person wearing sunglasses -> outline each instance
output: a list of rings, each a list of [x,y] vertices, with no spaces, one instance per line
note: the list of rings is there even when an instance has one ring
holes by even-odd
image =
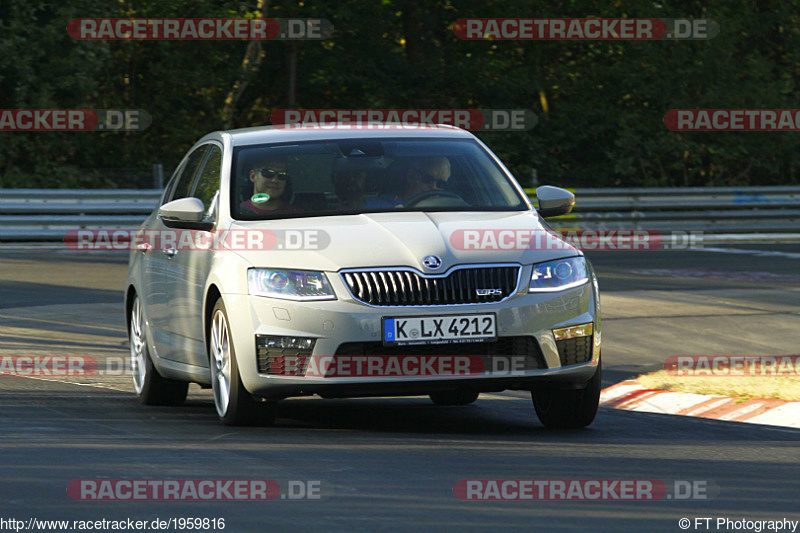
[[[273,215],[300,212],[298,208],[289,203],[292,193],[288,170],[288,163],[285,157],[274,157],[267,160],[260,166],[250,170],[249,178],[253,185],[253,194],[250,199],[240,204],[240,208],[251,213],[267,215]]]
[[[407,177],[407,187],[402,197],[404,201],[426,192],[437,190],[445,190],[451,172],[449,160],[445,157],[433,157],[426,158],[418,165],[412,167]]]
[[[367,200],[363,207],[367,209],[379,209],[391,207],[403,207],[408,200],[426,192],[445,189],[451,173],[450,163],[447,157],[415,157],[402,162],[400,175],[405,185],[403,191],[387,195],[381,195]]]

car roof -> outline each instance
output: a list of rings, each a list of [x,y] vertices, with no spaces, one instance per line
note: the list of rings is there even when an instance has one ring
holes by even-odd
[[[232,146],[240,146],[279,142],[347,139],[352,138],[407,138],[411,137],[422,138],[474,138],[472,134],[465,130],[447,125],[414,126],[396,124],[377,123],[375,124],[351,125],[344,127],[322,129],[318,126],[301,126],[283,127],[267,126],[219,131],[206,135],[200,142],[210,139],[218,139],[222,136],[229,136]]]

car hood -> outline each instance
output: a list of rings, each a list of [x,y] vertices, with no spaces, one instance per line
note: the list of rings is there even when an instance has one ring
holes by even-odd
[[[534,212],[438,212],[434,213],[416,212],[380,213],[259,221],[236,221],[231,226],[232,231],[255,230],[265,235],[263,246],[241,247],[235,251],[253,266],[331,271],[349,268],[406,266],[430,273],[443,272],[453,265],[468,263],[514,263],[527,264],[580,255],[579,251],[547,232]],[[441,267],[433,269],[423,266],[423,259],[431,254],[441,259]]]

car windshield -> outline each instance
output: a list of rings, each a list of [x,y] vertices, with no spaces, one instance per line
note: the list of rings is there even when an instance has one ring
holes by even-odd
[[[379,139],[369,138],[242,146],[234,150],[232,167],[231,212],[236,219],[251,220],[293,217],[394,211],[503,211],[526,210],[528,206],[509,178],[482,147],[472,140],[432,139]]]

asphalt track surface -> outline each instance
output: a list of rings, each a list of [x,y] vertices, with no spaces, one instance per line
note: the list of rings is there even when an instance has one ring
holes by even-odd
[[[218,422],[209,393],[192,386],[187,404],[178,408],[147,408],[136,403],[129,376],[95,376],[91,378],[38,379],[0,375],[0,519],[143,520],[196,517],[225,518],[225,532],[315,531],[488,531],[496,530],[681,531],[680,518],[712,517],[710,528],[691,526],[687,531],[717,531],[715,519],[800,520],[800,430],[602,409],[591,428],[577,431],[547,431],[536,419],[529,396],[518,392],[484,395],[472,406],[435,408],[426,397],[336,400],[300,399],[281,402],[276,427],[228,428]],[[641,372],[660,368],[669,355],[778,355],[800,353],[800,244],[755,244],[715,245],[716,250],[588,253],[599,274],[603,311],[604,387]],[[0,247],[0,355],[91,355],[103,364],[127,355],[121,300],[127,260],[126,255]],[[321,481],[324,496],[317,500],[250,502],[202,501],[73,501],[65,491],[70,481],[82,479],[189,479],[268,479],[277,481],[284,495],[289,481]],[[706,482],[706,499],[639,501],[460,501],[451,489],[461,479],[626,479]]]

